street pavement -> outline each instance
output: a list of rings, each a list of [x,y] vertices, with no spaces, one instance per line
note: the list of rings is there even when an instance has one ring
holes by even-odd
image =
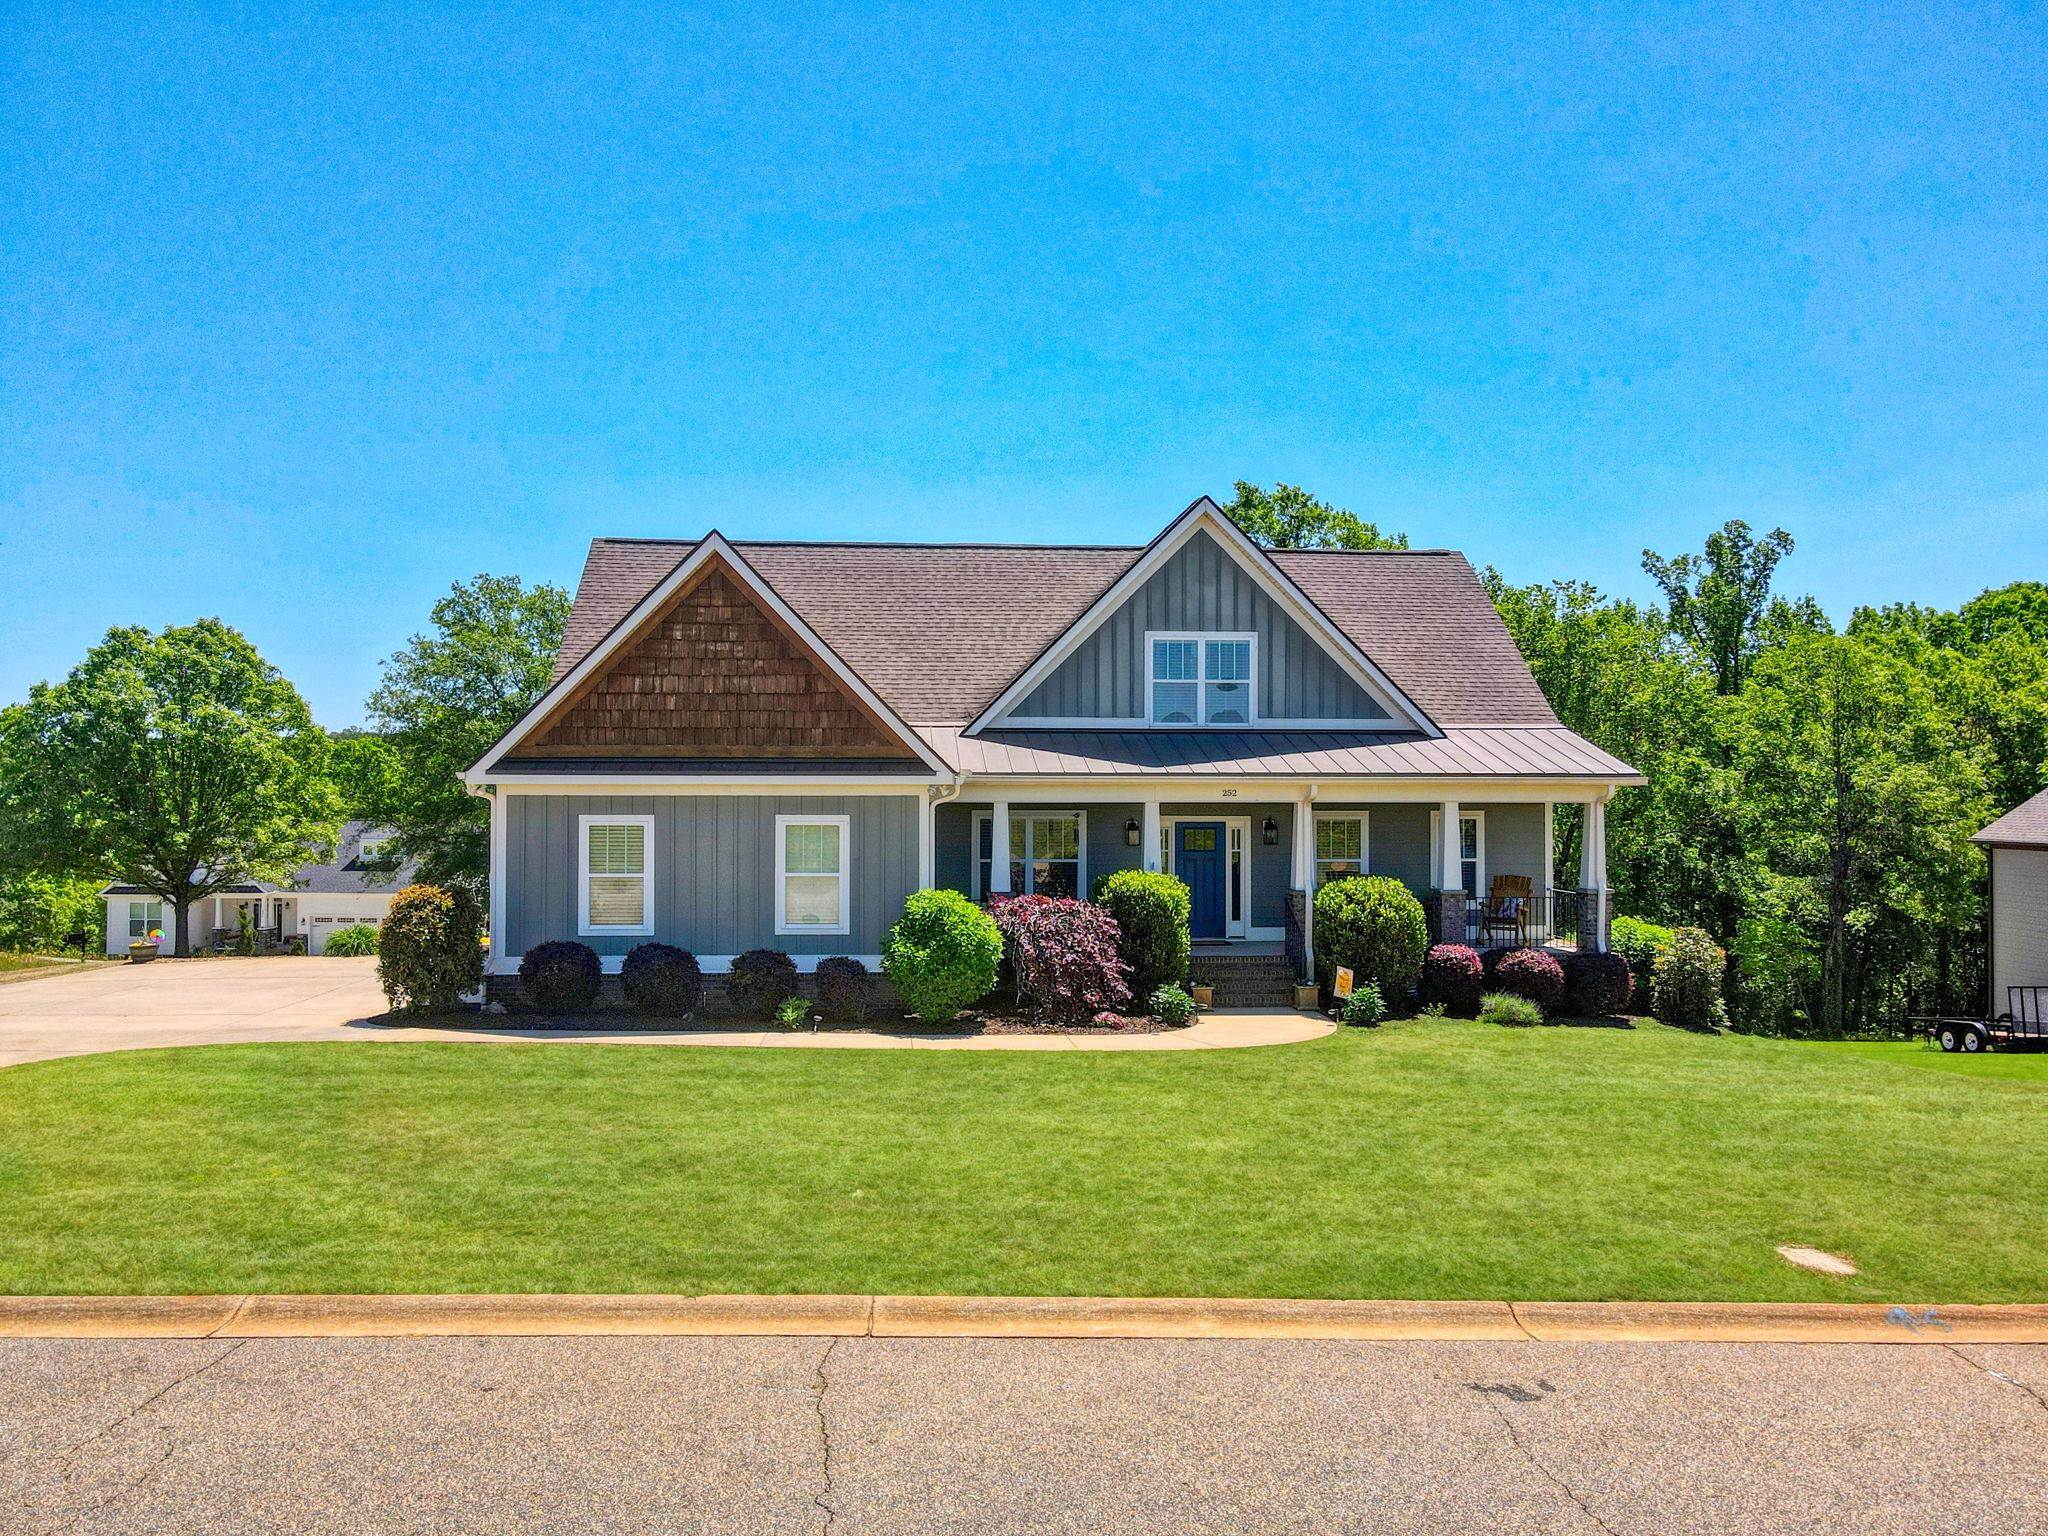
[[[2048,1346],[1699,1344],[615,1337],[141,1341],[0,1339],[0,1532],[16,1533],[529,1532],[1107,1532],[1866,1533],[2048,1533]]]

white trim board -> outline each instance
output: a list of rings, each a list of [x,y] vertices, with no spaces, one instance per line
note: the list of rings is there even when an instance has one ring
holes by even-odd
[[[537,702],[463,776],[468,783],[492,782],[491,768],[518,742],[638,632],[643,624],[705,565],[716,559],[744,588],[788,626],[843,684],[856,694],[935,775],[945,776],[949,771],[918,735],[793,611],[716,530],[711,530],[677,566],[627,613],[570,671],[548,688]]]
[[[1418,731],[1434,739],[1444,734],[1432,719],[1402,693],[1387,675],[1206,495],[1197,499],[1157,537],[1132,566],[1026,668],[962,732],[970,736],[996,724],[1008,724],[1006,713],[1024,699],[1101,627],[1122,604],[1198,532],[1207,531],[1290,616],[1317,639],[1360,687],[1389,711],[1390,719],[1379,724],[1380,729]]]

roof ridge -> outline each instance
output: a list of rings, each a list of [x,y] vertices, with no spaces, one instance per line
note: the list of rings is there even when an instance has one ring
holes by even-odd
[[[831,548],[933,550],[1012,550],[1042,552],[1091,552],[1124,553],[1141,551],[1151,546],[1136,544],[1075,543],[1039,543],[1019,541],[986,541],[727,538],[735,548]],[[1421,556],[1465,558],[1463,551],[1444,547],[1401,549],[1351,549],[1332,547],[1261,546],[1268,555]],[[591,542],[610,545],[695,546],[704,538],[597,535]]]

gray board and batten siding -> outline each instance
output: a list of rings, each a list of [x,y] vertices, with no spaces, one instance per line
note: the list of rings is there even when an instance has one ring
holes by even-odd
[[[1261,719],[1388,721],[1388,714],[1274,598],[1207,533],[1197,533],[1010,713],[1015,719],[1140,719],[1145,715],[1148,666],[1144,638],[1147,631],[1257,634],[1257,706]]]

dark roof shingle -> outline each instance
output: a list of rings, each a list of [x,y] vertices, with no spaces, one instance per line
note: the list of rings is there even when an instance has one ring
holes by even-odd
[[[739,554],[849,666],[905,719],[916,725],[959,725],[969,721],[1087,609],[1143,552],[1135,547],[734,542]],[[1282,551],[1272,552],[1276,564],[1411,700],[1441,726],[1554,726],[1558,724],[1471,567],[1455,552]],[[568,672],[696,546],[692,541],[598,539],[590,549],[554,676]]]
[[[2030,848],[2048,848],[2048,790],[2044,790],[1998,818],[1974,835],[1972,840],[1984,845]]]

